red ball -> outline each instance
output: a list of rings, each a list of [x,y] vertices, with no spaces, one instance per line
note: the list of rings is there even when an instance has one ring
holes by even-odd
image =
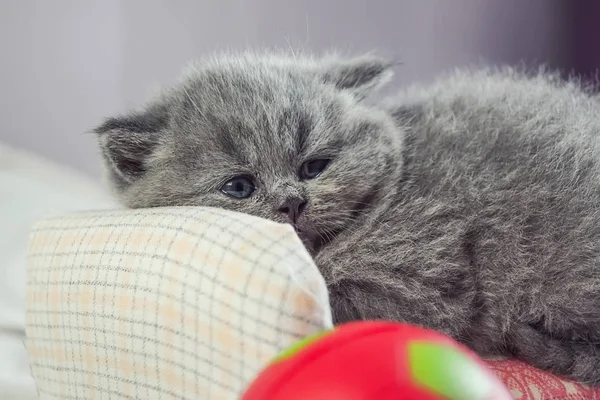
[[[508,400],[512,398],[506,389],[474,354],[445,335],[418,327],[399,323],[366,321],[347,324],[305,339],[286,351],[261,373],[244,394],[242,400],[402,400]]]

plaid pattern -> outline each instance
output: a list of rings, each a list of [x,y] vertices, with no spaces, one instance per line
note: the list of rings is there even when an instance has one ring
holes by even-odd
[[[547,372],[534,368],[516,360],[499,359],[497,360],[489,360],[488,365],[491,369],[507,387],[516,400],[593,400],[600,399],[600,389],[598,389],[557,377]]]
[[[332,326],[325,284],[312,260],[290,227],[249,216],[215,209],[181,207],[95,212],[48,218],[35,225],[30,241],[27,310],[27,344],[32,370],[41,399],[236,399],[268,361],[299,338]]]

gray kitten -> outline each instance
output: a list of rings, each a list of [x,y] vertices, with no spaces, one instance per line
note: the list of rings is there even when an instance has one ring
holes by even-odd
[[[359,319],[391,319],[423,325],[447,333],[483,355],[509,355],[533,365],[582,382],[600,385],[600,102],[575,82],[561,82],[557,77],[543,73],[526,75],[510,69],[457,72],[429,87],[407,89],[390,102],[371,105],[364,98],[390,76],[391,64],[371,56],[348,60],[333,57],[320,60],[272,55],[243,54],[217,57],[190,70],[177,85],[163,93],[141,111],[109,119],[96,131],[116,192],[129,207],[196,205],[220,207],[293,224],[328,282],[335,322]]]

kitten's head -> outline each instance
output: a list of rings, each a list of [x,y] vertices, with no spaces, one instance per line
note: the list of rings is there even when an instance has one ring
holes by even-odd
[[[141,111],[108,119],[96,131],[114,189],[128,207],[148,207],[172,205],[198,205],[219,207],[293,224],[309,249],[315,251],[365,213],[373,202],[385,195],[398,169],[402,138],[389,114],[366,105],[362,99],[390,75],[390,64],[369,56],[348,60],[332,58],[321,60],[289,58],[271,55],[222,56],[190,69],[179,83],[152,101]]]

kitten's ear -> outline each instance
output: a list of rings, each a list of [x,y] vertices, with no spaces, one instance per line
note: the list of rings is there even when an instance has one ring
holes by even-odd
[[[322,76],[325,81],[333,84],[341,90],[348,90],[360,98],[366,97],[370,93],[386,83],[392,77],[393,73],[392,69],[397,63],[388,61],[371,55],[366,55],[361,57],[345,60],[335,59],[331,61],[327,62],[323,70]]]
[[[155,105],[148,107],[145,111],[109,118],[93,131],[98,137],[100,147],[105,161],[114,177],[122,184],[132,183],[143,175],[146,170],[148,159],[152,154],[157,145],[160,134],[167,126],[169,118],[167,108]]]

